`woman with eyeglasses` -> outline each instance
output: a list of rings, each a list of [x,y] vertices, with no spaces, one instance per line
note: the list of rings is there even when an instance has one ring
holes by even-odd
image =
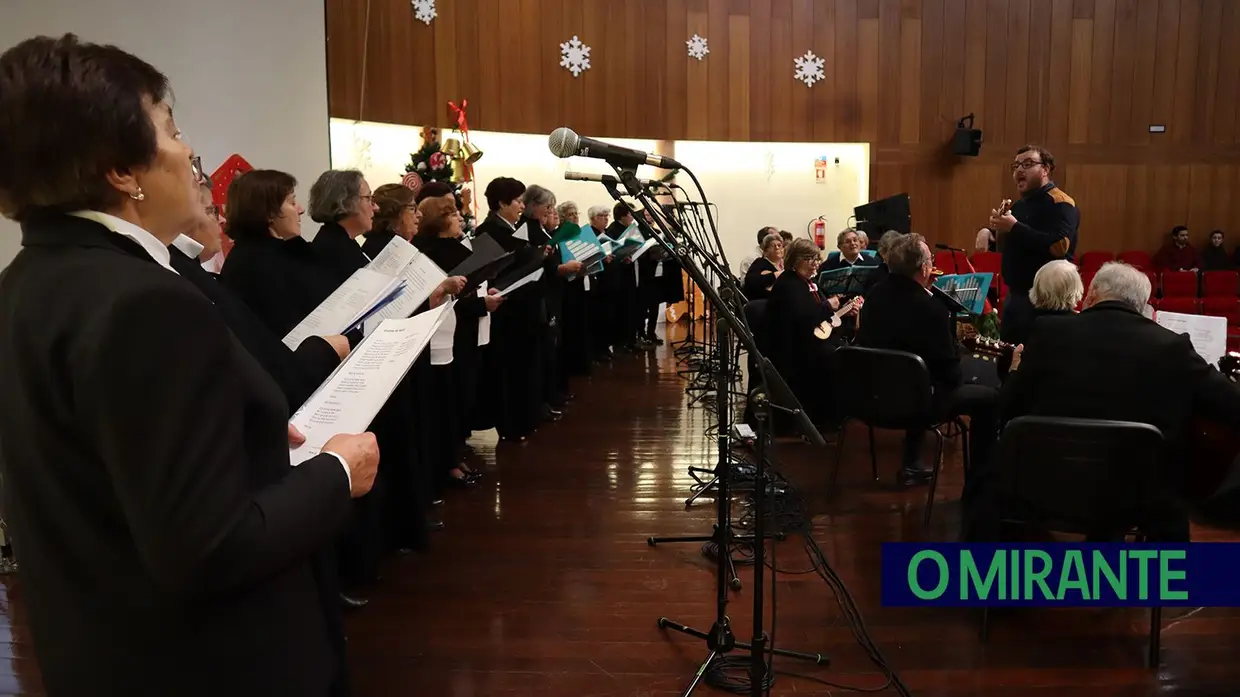
[[[376,209],[370,230],[366,234],[362,248],[367,257],[374,259],[379,255],[392,239],[398,237],[411,242],[417,232],[421,214],[415,201],[415,193],[403,184],[386,184],[379,187],[374,193],[373,199]]]
[[[23,248],[0,279],[0,388],[7,406],[0,418],[0,451],[10,528],[21,571],[35,654],[49,695],[327,695],[342,672],[312,561],[347,525],[351,499],[370,491],[379,453],[371,435],[340,435],[330,440],[324,453],[292,469],[288,449],[302,440],[288,424],[288,408],[280,389],[234,337],[210,301],[170,266],[168,245],[202,216],[189,148],[172,116],[167,78],[154,67],[116,47],[88,44],[70,35],[29,39],[0,55],[0,132],[22,136],[0,138],[0,212],[21,224]]]

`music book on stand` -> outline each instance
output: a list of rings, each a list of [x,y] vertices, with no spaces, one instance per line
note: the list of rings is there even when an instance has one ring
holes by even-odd
[[[454,302],[448,302],[429,311],[410,318],[385,320],[361,342],[293,416],[290,421],[306,439],[301,446],[290,449],[290,463],[295,466],[318,455],[331,437],[337,434],[364,432],[429,343],[436,330],[453,307]]]
[[[856,265],[822,272],[815,278],[819,293],[826,295],[857,295],[864,294],[868,284],[878,267],[870,265]]]

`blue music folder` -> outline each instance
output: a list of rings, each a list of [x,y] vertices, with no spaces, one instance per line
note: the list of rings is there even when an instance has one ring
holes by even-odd
[[[971,273],[963,274],[942,275],[935,279],[933,285],[941,290],[965,307],[973,314],[982,314],[993,277],[993,273]]]

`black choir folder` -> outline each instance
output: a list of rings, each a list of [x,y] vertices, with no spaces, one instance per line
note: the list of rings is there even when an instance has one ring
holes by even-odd
[[[501,245],[488,235],[483,234],[471,240],[472,254],[447,274],[451,276],[464,276],[467,280],[466,287],[459,296],[463,297],[471,293],[484,283],[492,281],[502,272],[514,262],[513,253],[505,251]]]
[[[304,445],[290,449],[290,462],[294,467],[319,454],[330,438],[339,433],[361,433],[365,431],[424,350],[448,313],[453,311],[454,301],[406,319],[385,319],[365,338],[289,420],[306,438]]]
[[[495,281],[493,287],[499,289],[501,293],[505,292],[510,288],[514,288],[531,281],[527,280],[542,269],[547,256],[542,247],[526,246],[516,250],[513,254],[514,261]]]

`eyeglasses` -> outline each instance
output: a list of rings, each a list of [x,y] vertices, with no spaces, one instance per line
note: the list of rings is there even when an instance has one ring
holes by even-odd
[[[1036,160],[1023,160],[1019,162],[1015,162],[1010,165],[1010,169],[1013,173],[1018,169],[1027,170],[1038,165],[1043,165],[1046,163]]]
[[[191,170],[196,184],[202,184],[207,183],[209,186],[209,181],[202,169],[201,157],[196,156],[191,158]]]

